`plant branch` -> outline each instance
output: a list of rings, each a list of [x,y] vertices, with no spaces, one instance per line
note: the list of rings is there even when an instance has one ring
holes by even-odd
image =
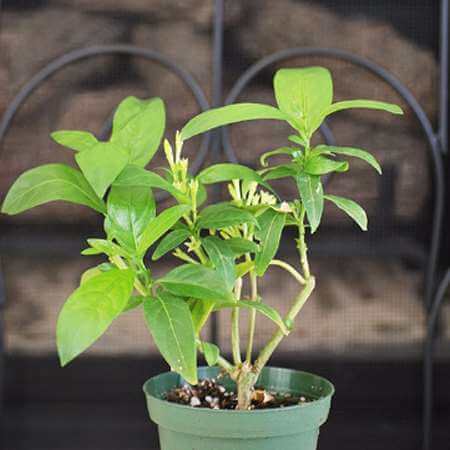
[[[118,268],[123,270],[128,268],[127,264],[126,263],[119,255],[116,255],[109,258],[112,264],[113,264]],[[134,286],[139,293],[144,296],[148,296],[148,291],[145,287],[137,277],[135,277]]]
[[[282,268],[292,275],[301,285],[305,285],[305,280],[301,274],[293,267],[289,264],[283,261],[275,259],[273,259],[270,263],[269,265],[276,266]]]
[[[306,281],[306,283],[303,289],[297,297],[290,309],[285,318],[285,322],[289,324],[293,323],[294,320],[310,296],[315,286],[315,278],[311,275]],[[265,366],[275,350],[285,335],[283,333],[279,328],[261,351],[256,361],[254,366],[257,373]]]
[[[252,308],[249,314],[248,333],[248,340],[246,354],[246,363],[250,364],[251,362],[253,347],[255,330],[256,322],[256,310]],[[253,269],[250,273],[251,298],[252,301],[257,301],[257,275]]]
[[[239,309],[239,307],[232,308],[231,314],[232,326],[231,332],[233,360],[235,365],[238,365],[242,363],[240,348],[240,343],[239,320]],[[238,301],[240,299],[242,287],[242,278],[238,278],[235,283],[235,297]]]
[[[219,355],[217,361],[217,365],[223,369],[231,376],[235,370],[234,366],[225,358]],[[200,339],[197,339],[197,347],[199,351],[203,354],[204,354]]]

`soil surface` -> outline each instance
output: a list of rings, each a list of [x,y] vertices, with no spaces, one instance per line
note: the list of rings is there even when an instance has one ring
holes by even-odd
[[[236,409],[237,403],[237,393],[229,390],[216,379],[213,378],[200,380],[198,385],[194,386],[186,385],[178,388],[174,388],[166,394],[166,399],[170,402],[201,408],[231,410]],[[257,409],[280,408],[306,403],[313,400],[305,396],[289,393],[281,393],[265,390],[264,388],[256,387],[252,399],[251,410]]]

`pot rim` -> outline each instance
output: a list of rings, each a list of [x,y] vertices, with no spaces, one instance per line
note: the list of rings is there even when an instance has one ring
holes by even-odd
[[[150,397],[155,401],[161,402],[165,405],[175,409],[195,411],[197,413],[231,415],[260,415],[273,414],[279,412],[286,412],[298,410],[304,410],[308,408],[312,408],[322,403],[330,401],[335,392],[334,386],[330,381],[323,377],[314,373],[305,371],[274,366],[267,366],[263,368],[263,370],[272,369],[282,371],[299,373],[300,374],[312,376],[318,380],[325,383],[329,389],[329,393],[323,396],[303,404],[293,405],[284,407],[250,410],[243,411],[239,410],[214,409],[206,408],[195,408],[189,405],[183,405],[168,401],[152,394],[149,385],[157,378],[169,374],[175,374],[175,372],[169,371],[161,373],[150,378],[145,382],[142,389],[145,395]],[[203,366],[199,366],[198,369],[211,369],[214,367]]]

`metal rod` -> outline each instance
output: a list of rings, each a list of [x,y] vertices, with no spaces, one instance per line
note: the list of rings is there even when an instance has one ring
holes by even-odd
[[[0,142],[4,139],[13,119],[24,102],[40,85],[59,71],[69,65],[84,59],[106,54],[126,54],[147,59],[156,62],[171,71],[183,81],[193,93],[194,97],[202,110],[208,110],[209,104],[202,89],[190,73],[177,64],[171,59],[153,50],[127,45],[107,45],[105,46],[96,46],[74,50],[63,55],[57,58],[51,62],[29,80],[14,98],[6,110],[0,123]],[[191,167],[194,173],[200,168],[208,152],[210,136],[205,135],[200,149]]]
[[[441,20],[440,29],[440,88],[439,121],[439,129],[438,133],[442,152],[447,154],[448,150],[448,83],[449,53],[449,26],[448,22],[449,18],[449,4],[448,0],[441,0],[441,5],[440,16]]]
[[[223,90],[223,47],[224,41],[223,37],[224,29],[224,4],[223,0],[214,0],[213,32],[212,77],[212,106],[217,107],[222,104]],[[213,163],[219,162],[221,158],[221,135],[220,130],[212,130],[211,157]],[[219,326],[218,313],[211,315],[210,327],[211,341],[218,344],[220,331]],[[219,185],[213,185],[211,191],[212,198],[219,198],[220,194],[220,189]]]
[[[432,226],[432,235],[429,254],[425,272],[425,289],[424,300],[425,308],[429,308],[432,300],[434,285],[434,280],[441,237],[442,218],[443,218],[445,188],[444,183],[444,170],[439,141],[428,117],[423,109],[409,89],[388,71],[376,63],[362,57],[343,50],[331,48],[293,48],[282,50],[263,58],[254,64],[242,74],[233,87],[224,103],[232,103],[252,79],[267,67],[281,61],[296,57],[309,56],[323,56],[346,61],[362,67],[371,72],[386,82],[399,94],[412,110],[426,136],[431,152],[431,158],[434,176],[434,200]],[[228,132],[226,128],[222,129],[225,152],[231,160],[235,157],[228,136]]]
[[[428,319],[427,326],[427,331],[424,350],[423,377],[424,375],[423,396],[424,401],[423,408],[423,437],[422,450],[431,450],[432,435],[433,393],[433,366],[434,348],[436,332],[436,327],[438,323],[439,315],[445,296],[446,291],[450,285],[450,269],[448,269],[437,290]]]

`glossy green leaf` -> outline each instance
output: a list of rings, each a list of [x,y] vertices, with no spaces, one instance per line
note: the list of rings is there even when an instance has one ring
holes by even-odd
[[[199,228],[214,229],[223,228],[236,225],[240,225],[244,223],[257,224],[255,217],[249,212],[234,206],[228,203],[220,203],[209,206],[202,210],[198,218],[198,222],[197,224]]]
[[[147,299],[144,303],[144,311],[146,322],[156,345],[164,358],[173,370],[180,374],[191,384],[197,384],[196,338],[189,308],[186,302],[182,299],[165,292],[159,292],[156,297]]]
[[[75,156],[78,165],[86,178],[99,197],[103,197],[106,191],[116,178],[126,166],[128,162],[128,154],[116,145],[109,142],[99,142],[94,146],[82,152],[78,152]]]
[[[134,295],[129,298],[129,299],[125,307],[122,312],[127,312],[141,306],[145,299],[145,297],[141,295]]]
[[[82,174],[78,171],[69,166],[61,164],[48,164],[30,170],[20,175],[8,192],[2,206],[2,212],[11,215],[16,214],[45,203],[58,200],[62,200],[90,207],[102,213],[105,212],[106,208],[103,202],[97,195]]]
[[[173,184],[169,182],[159,175],[136,165],[127,165],[117,178],[115,180],[113,184],[114,186],[125,187],[143,187],[160,189],[169,193],[181,202],[187,202],[188,200],[184,194],[173,186]]]
[[[274,78],[274,86],[275,96],[280,110],[292,116],[300,123],[301,131],[308,136],[317,128],[316,124],[324,110],[330,106],[332,102],[333,92],[333,87],[331,75],[329,71],[322,67],[308,67],[306,68],[284,68],[277,71]]]
[[[322,113],[322,117],[324,118],[329,115],[336,112],[349,109],[369,109],[380,110],[394,114],[398,115],[402,115],[403,113],[402,109],[397,105],[390,103],[383,102],[371,100],[361,99],[355,100],[348,100],[335,103],[331,105],[324,109]]]
[[[197,177],[202,184],[209,184],[233,180],[234,179],[249,181],[254,181],[270,189],[270,187],[257,172],[250,168],[239,164],[225,163],[221,163],[210,166],[201,171]]]
[[[183,215],[187,213],[191,208],[187,205],[176,205],[165,210],[151,221],[147,225],[142,234],[138,248],[138,253],[143,255],[153,243],[157,241],[160,237],[174,226]]]
[[[172,231],[163,238],[159,243],[154,252],[152,256],[152,260],[155,261],[157,260],[183,243],[191,234],[189,230],[185,229],[177,229]]]
[[[271,167],[264,171],[263,179],[267,181],[279,179],[287,177],[295,177],[299,171],[297,164],[293,163],[281,165]]]
[[[324,197],[328,200],[335,204],[338,208],[342,210],[354,220],[359,226],[363,231],[367,231],[367,227],[368,221],[366,213],[360,205],[354,201],[349,199],[333,195],[325,195]]]
[[[333,172],[344,172],[348,170],[349,166],[348,162],[344,161],[335,161],[320,155],[313,155],[312,157],[308,158],[304,166],[304,171],[311,175],[322,175],[327,174]]]
[[[281,155],[288,155],[292,156],[297,153],[298,154],[300,153],[298,149],[293,148],[289,147],[281,147],[274,150],[263,153],[260,158],[260,162],[261,166],[266,167],[268,166],[267,159],[268,159],[274,156]]]
[[[169,272],[157,282],[174,294],[182,296],[215,301],[233,301],[233,297],[220,274],[216,270],[197,264],[185,264],[175,268]]]
[[[113,256],[117,255],[126,257],[130,255],[123,248],[112,242],[105,239],[94,239],[92,238],[87,240],[90,247],[86,249],[81,252],[82,255],[97,255],[103,253],[109,256]]]
[[[255,236],[260,240],[260,249],[256,256],[255,262],[256,272],[258,276],[262,276],[265,272],[277,252],[280,242],[282,231],[285,224],[286,214],[278,212],[272,209],[269,209],[257,219],[260,227]]]
[[[116,239],[122,246],[134,254],[139,247],[141,236],[151,220],[155,217],[156,211],[155,201],[151,189],[144,187],[123,187],[113,186],[109,193],[107,203],[107,217],[105,223],[105,227],[109,236]]]
[[[248,260],[236,265],[236,270],[235,268],[237,278],[241,278],[251,271],[254,267],[254,261],[252,260]]]
[[[201,344],[201,348],[208,366],[212,367],[216,365],[220,355],[220,349],[214,344],[208,342],[202,341]]]
[[[320,177],[304,173],[300,173],[297,177],[297,184],[301,199],[306,211],[307,218],[310,225],[311,233],[314,233],[317,229],[320,223],[323,212],[324,197],[322,183],[321,185]]]
[[[73,292],[64,305],[59,315],[57,325],[57,344],[60,361],[62,366],[68,363],[94,343],[106,330],[112,322],[124,309],[132,292],[134,280],[134,274],[132,270],[126,270],[112,269],[89,279]]]
[[[141,100],[134,97],[128,97],[119,105],[114,116],[111,141],[117,144],[129,155],[129,162],[143,167],[152,159],[160,144],[164,133],[165,125],[165,109],[163,101],[159,98],[153,98],[146,100]]]
[[[306,143],[302,137],[298,135],[290,135],[288,138],[288,140],[303,147],[307,146],[306,145]]]
[[[253,103],[240,103],[212,109],[201,113],[190,120],[183,128],[181,132],[181,139],[186,140],[197,135],[219,127],[245,121],[263,119],[286,120],[286,115],[276,108],[269,105]]]
[[[321,145],[314,148],[312,152],[319,153],[328,153],[340,154],[357,158],[362,160],[366,162],[370,165],[380,174],[383,172],[380,165],[373,155],[366,151],[361,149],[350,147],[343,147],[333,146]]]
[[[198,336],[206,323],[210,315],[214,308],[215,302],[208,300],[190,299],[190,306],[191,314],[194,326],[195,334]]]
[[[241,238],[232,238],[226,240],[227,246],[231,249],[235,256],[240,256],[246,253],[255,253],[259,250],[257,244],[247,239]]]
[[[85,131],[65,130],[59,130],[51,133],[51,137],[54,141],[63,146],[71,149],[77,151],[83,151],[91,148],[97,144],[98,142],[95,136],[91,133]]]
[[[202,239],[202,245],[215,268],[217,273],[222,277],[228,289],[230,292],[234,285],[236,278],[234,266],[234,254],[230,247],[227,244],[227,242],[215,236],[210,236]]]

